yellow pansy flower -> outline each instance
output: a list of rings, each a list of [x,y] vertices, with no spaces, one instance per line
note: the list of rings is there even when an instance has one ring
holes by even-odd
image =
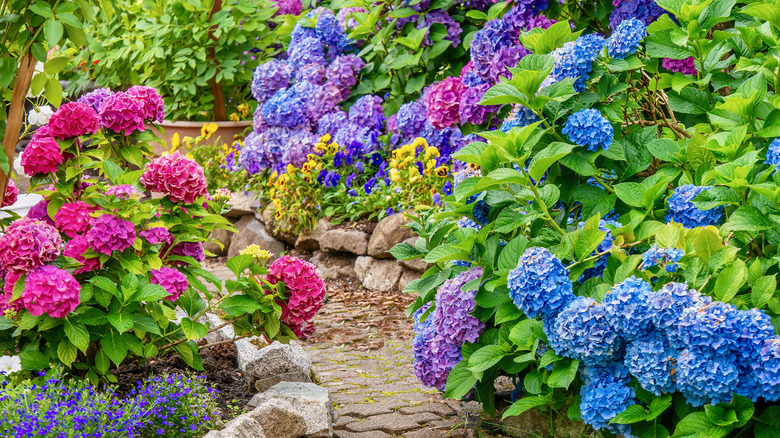
[[[438,177],[445,178],[449,175],[449,168],[446,166],[441,166],[437,168],[435,172]]]
[[[218,125],[217,124],[213,122],[209,122],[204,124],[201,129],[201,136],[207,139],[211,136],[210,135],[217,131],[218,127]]]

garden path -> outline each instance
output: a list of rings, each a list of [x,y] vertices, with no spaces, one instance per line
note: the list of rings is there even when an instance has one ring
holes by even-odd
[[[340,438],[453,438],[469,436],[464,422],[465,412],[459,401],[444,400],[439,392],[423,386],[415,377],[412,365],[412,341],[414,334],[404,311],[413,298],[396,292],[371,292],[352,282],[328,282],[328,300],[313,320],[317,330],[304,344],[311,355],[313,367],[320,384],[328,389],[335,405],[338,418],[335,427],[335,437]],[[211,268],[218,274],[226,268]]]

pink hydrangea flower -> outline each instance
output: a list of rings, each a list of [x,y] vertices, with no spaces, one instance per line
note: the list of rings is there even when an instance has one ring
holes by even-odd
[[[294,331],[299,330],[303,335],[306,329],[305,325],[322,307],[326,292],[324,282],[312,264],[291,256],[284,256],[274,261],[270,266],[267,280],[272,284],[283,281],[290,296],[287,302],[279,302],[282,308],[281,320]]]
[[[100,121],[103,126],[115,132],[128,135],[137,130],[140,131],[145,131],[144,118],[144,103],[140,100],[125,92],[118,92],[106,98],[101,104],[100,113]]]
[[[164,227],[153,227],[146,230],[141,231],[139,235],[153,245],[163,243],[161,244],[169,245],[173,242],[174,238],[172,234]]]
[[[188,256],[194,258],[196,261],[201,262],[205,260],[205,255],[202,243],[200,242],[181,242],[172,248],[169,255],[176,256]],[[185,263],[176,261],[175,264],[180,264],[184,265]]]
[[[164,101],[155,88],[137,85],[131,87],[127,90],[127,94],[142,102],[142,111],[144,119],[151,122],[161,123],[164,118]]]
[[[186,276],[175,268],[167,267],[162,267],[161,269],[153,270],[151,272],[151,283],[160,285],[171,294],[164,298],[171,301],[175,301],[189,288],[188,280]]]
[[[20,301],[11,302],[13,295],[13,289],[16,283],[22,274],[14,272],[10,272],[5,275],[4,280],[3,294],[0,297],[0,313],[4,312],[5,310],[10,309],[17,311],[21,310]]]
[[[459,103],[466,88],[458,77],[449,77],[444,80],[431,86],[429,91],[425,97],[425,102],[427,110],[427,118],[433,127],[437,129],[442,129],[456,126],[459,122]]]
[[[79,234],[83,233],[89,229],[94,219],[90,214],[99,209],[95,206],[83,201],[76,201],[78,202],[67,203],[60,207],[54,218],[55,226],[64,234],[72,238]]]
[[[59,232],[52,226],[37,220],[26,218],[22,218],[15,221],[6,228],[4,235],[0,236],[0,268],[8,272],[22,273],[34,269],[54,260],[61,252],[63,243]]]
[[[79,304],[80,284],[69,272],[51,265],[46,265],[31,271],[26,278],[25,289],[20,298],[23,305],[33,316],[39,316],[45,313],[54,318],[62,318],[75,309]]]
[[[78,235],[68,242],[63,251],[63,255],[74,259],[84,265],[73,272],[77,274],[94,270],[100,267],[100,262],[99,257],[86,258],[84,255],[89,248],[89,244],[86,237],[82,235]]]
[[[0,208],[10,206],[17,202],[19,191],[15,184],[14,180],[9,178],[6,191],[3,199],[0,203]]]
[[[37,137],[33,137],[23,152],[21,158],[21,164],[24,169],[25,174],[30,175],[45,174],[55,172],[62,163],[64,159],[59,145],[55,139],[51,137]]]
[[[273,0],[279,8],[275,14],[276,16],[281,15],[289,14],[293,15],[297,15],[301,14],[302,10],[302,0]]]
[[[98,131],[99,127],[99,119],[95,110],[85,103],[77,102],[70,102],[61,106],[51,117],[47,125],[50,135],[59,139],[65,139],[94,133]]]
[[[123,251],[132,246],[136,238],[135,225],[131,222],[109,214],[104,214],[95,219],[92,228],[85,234],[90,247],[94,252],[109,255],[114,251]]]
[[[124,184],[126,185],[119,185],[111,186],[106,190],[105,194],[115,196],[120,199],[139,199],[142,195],[141,193],[130,185]]]
[[[151,191],[160,192],[168,195],[173,202],[183,202],[189,204],[194,203],[197,198],[207,194],[207,186],[202,167],[194,161],[176,152],[172,154],[159,157],[146,164],[146,170],[140,179],[145,188]]]
[[[673,72],[677,72],[681,73],[685,75],[697,75],[697,70],[695,67],[694,60],[693,56],[685,59],[681,60],[666,58],[662,58],[662,67]]]

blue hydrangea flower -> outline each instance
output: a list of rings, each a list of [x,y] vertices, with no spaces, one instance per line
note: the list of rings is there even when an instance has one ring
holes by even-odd
[[[305,95],[295,91],[303,91],[305,82],[300,82],[291,87],[279,90],[264,103],[262,107],[262,115],[266,122],[271,126],[289,128],[293,128],[304,125],[308,122],[306,115],[306,107],[304,99]]]
[[[572,290],[572,284],[568,277],[568,273],[559,259],[552,254],[545,248],[532,247],[527,249],[519,259],[516,268],[510,271],[507,277],[510,297],[515,305],[529,317],[536,317],[540,315],[545,318],[553,317],[561,311],[574,297]]]
[[[772,165],[780,165],[780,138],[776,138],[769,144],[766,156],[765,163]]]
[[[730,402],[739,380],[739,371],[732,356],[716,354],[713,350],[690,348],[682,351],[678,356],[676,371],[676,382],[678,390],[685,396],[688,403],[695,407],[710,403],[715,404],[722,402]]]
[[[599,221],[599,230],[600,230],[606,233],[604,238],[593,253],[590,254],[595,256],[595,253],[602,253],[611,250],[614,239],[610,226],[617,228],[621,227],[621,224],[615,221],[603,219]],[[577,281],[583,282],[590,278],[601,277],[607,265],[609,254],[604,254],[596,260],[596,263],[594,267],[586,269]],[[579,227],[583,227],[585,222],[580,222]]]
[[[656,4],[655,0],[613,0],[614,9],[609,18],[611,28],[615,29],[623,21],[629,19],[638,19],[646,25],[648,25],[658,19],[659,17],[667,12]]]
[[[652,327],[649,300],[652,290],[651,285],[645,281],[632,276],[621,283],[614,286],[604,298],[601,304],[604,308],[611,327],[618,334],[624,339],[630,341],[647,334]]]
[[[775,402],[780,400],[780,338],[775,338],[764,342],[761,353],[761,362],[762,366],[757,372],[757,376],[758,380],[761,384],[764,391],[763,396],[768,402]]]
[[[348,122],[348,116],[343,110],[338,110],[324,115],[318,120],[318,129],[317,133],[321,136],[325,134],[329,134],[333,136],[338,132],[340,128]]]
[[[594,152],[600,149],[608,149],[612,142],[614,135],[613,128],[607,119],[603,117],[599,111],[592,108],[581,110],[571,115],[566,122],[562,131],[571,141],[581,146],[585,147],[590,151]]]
[[[474,68],[474,72],[485,81],[492,84],[497,82],[501,76],[511,77],[508,68],[516,66],[520,59],[530,52],[520,44],[517,37],[518,31],[509,20],[495,19],[486,23],[484,27],[476,32],[470,46],[470,53]]]
[[[668,199],[669,210],[666,216],[666,223],[673,222],[682,224],[686,228],[692,228],[710,225],[719,225],[723,217],[724,209],[722,205],[708,210],[699,209],[692,201],[698,195],[703,191],[712,187],[710,186],[697,186],[689,184],[675,188],[672,195]]]
[[[621,342],[620,338],[610,325],[606,309],[594,300],[586,297],[576,297],[555,317],[549,319],[544,328],[551,348],[560,356],[580,359],[585,365],[606,365],[619,353]]]
[[[711,297],[703,296],[694,289],[689,288],[687,284],[671,282],[666,284],[658,291],[650,295],[649,300],[650,313],[655,329],[665,334],[675,348],[681,348],[682,344],[678,330],[679,324],[686,310],[690,308],[697,308],[711,303]]]
[[[531,110],[521,105],[517,104],[512,107],[512,109],[509,114],[499,128],[503,132],[508,132],[513,128],[527,126],[539,120],[538,116]]]
[[[697,348],[705,350],[710,350],[721,356],[731,356],[739,346],[738,335],[743,326],[738,309],[733,305],[717,301],[715,301],[707,305],[686,309],[678,325],[679,334],[684,345],[690,348]]]
[[[635,53],[639,46],[642,39],[647,36],[646,25],[641,21],[635,18],[631,18],[623,21],[617,26],[610,37],[606,40],[606,46],[609,54],[612,58],[623,59],[629,55]]]
[[[271,96],[279,90],[288,87],[290,83],[291,74],[286,61],[282,60],[272,59],[257,66],[253,74],[253,78],[250,89],[254,98],[261,104],[262,104]]]
[[[433,315],[438,334],[453,343],[461,345],[465,342],[476,342],[485,325],[471,314],[476,305],[475,300],[477,289],[467,290],[461,290],[466,284],[482,276],[482,269],[477,267],[461,273],[453,279],[447,280],[439,287],[435,300],[436,304]]]
[[[310,37],[305,39],[293,47],[291,47],[288,53],[288,61],[290,66],[293,71],[303,68],[306,64],[315,63],[324,65],[327,64],[325,60],[325,49],[323,43],[317,38]]]
[[[461,228],[473,228],[478,230],[481,229],[481,225],[473,220],[467,217],[463,216],[457,223],[458,227]]]
[[[475,205],[473,211],[473,215],[475,220],[482,225],[486,225],[489,221],[489,215],[492,208],[483,200],[479,200]]]
[[[627,385],[627,375],[624,366],[610,362],[609,366],[601,367],[583,367],[582,376],[585,383],[582,387],[580,393],[581,397],[580,408],[583,421],[598,430],[605,429],[622,436],[630,434],[630,427],[626,425],[610,425],[609,421],[628,407],[634,404],[634,389]]]
[[[673,376],[677,350],[670,346],[665,336],[654,331],[649,334],[630,342],[627,346],[624,361],[630,372],[637,380],[643,388],[659,396],[663,393],[671,393],[676,391]]]
[[[589,79],[589,75],[592,70],[592,65],[601,50],[605,44],[604,38],[596,34],[589,34],[580,37],[575,41],[566,43],[563,47],[555,50],[552,54],[556,61],[554,66],[549,76],[542,82],[542,87],[548,86],[565,78],[571,78],[575,81],[574,86],[575,91],[580,92],[584,91],[586,88],[585,82]]]
[[[681,259],[684,254],[683,249],[669,248],[659,248],[656,243],[648,250],[642,254],[643,264],[643,268],[646,269],[663,263],[667,272],[675,272],[678,266],[676,263]]]

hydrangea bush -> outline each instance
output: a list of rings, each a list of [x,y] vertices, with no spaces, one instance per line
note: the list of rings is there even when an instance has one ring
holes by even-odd
[[[616,20],[606,38],[557,25],[519,35],[528,53],[510,70],[512,75],[486,90],[481,105],[513,105],[527,112],[513,111],[503,129],[478,133],[485,141],[473,142],[455,153],[456,185],[438,212],[420,213],[410,225],[420,238],[415,245],[401,244],[392,251],[398,259],[422,258],[435,266],[405,289],[420,296],[409,312],[415,327],[415,369],[423,382],[457,399],[472,391],[488,412],[495,410],[494,379],[501,375],[513,377],[519,386],[503,416],[519,415],[531,409],[584,422],[603,434],[623,436],[773,436],[780,432],[780,296],[777,291],[780,194],[776,155],[780,108],[775,100],[778,24],[768,18],[780,11],[775,4],[736,5],[730,1],[697,2],[616,2]],[[478,339],[458,338],[459,350],[443,340],[448,330],[430,330],[449,306],[450,284],[472,272],[480,272],[459,290],[477,292],[462,299]]]
[[[304,326],[324,301],[324,284],[312,269],[301,269],[299,260],[287,258],[285,265],[272,264],[270,272],[245,254],[226,262],[236,279],[223,282],[201,267],[205,254],[203,244],[214,229],[234,229],[221,215],[231,194],[219,190],[209,195],[202,167],[179,152],[152,158],[150,141],[159,141],[145,129],[145,123],[157,123],[163,118],[163,101],[154,89],[136,86],[125,92],[104,92],[62,105],[34,135],[20,161],[25,173],[32,176],[31,185],[44,199],[22,218],[7,219],[0,240],[0,267],[4,292],[0,297],[0,350],[18,355],[26,370],[42,370],[52,363],[64,365],[69,373],[89,378],[93,382],[115,379],[111,370],[127,360],[150,358],[171,347],[193,368],[201,368],[196,341],[218,327],[210,327],[202,317],[207,312],[220,312],[239,337],[255,335],[284,341],[308,333]],[[99,111],[92,107],[100,97]]]

